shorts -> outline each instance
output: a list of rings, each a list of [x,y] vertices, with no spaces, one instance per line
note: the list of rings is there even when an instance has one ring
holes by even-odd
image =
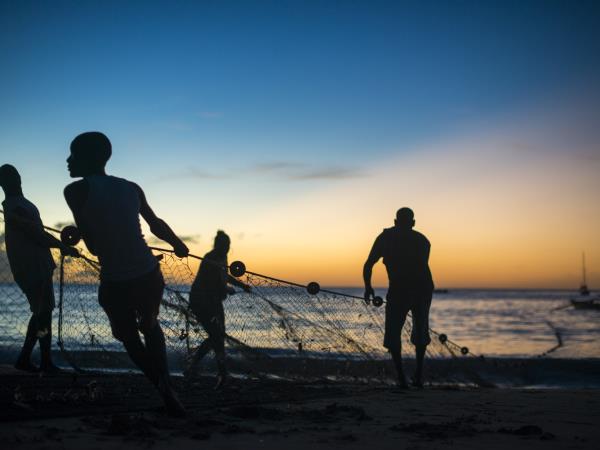
[[[190,299],[191,310],[209,336],[208,338],[214,351],[218,353],[224,351],[224,341],[226,336],[224,311],[222,302],[219,298],[207,297],[200,295],[191,294]]]
[[[55,298],[52,278],[51,276],[46,279],[32,284],[28,286],[22,283],[17,283],[26,296],[32,313],[35,314],[41,314],[51,312],[55,306]]]
[[[402,330],[409,310],[412,315],[412,324],[411,341],[414,346],[427,346],[431,341],[429,333],[429,313],[432,297],[432,291],[407,291],[395,292],[389,291],[387,295],[384,346],[390,350],[401,350]]]
[[[98,293],[99,302],[106,313],[110,322],[112,333],[117,340],[122,341],[138,333],[138,329],[145,333],[152,330],[156,324],[165,285],[159,265],[150,272],[137,278],[129,280],[112,282],[108,281],[101,281]]]

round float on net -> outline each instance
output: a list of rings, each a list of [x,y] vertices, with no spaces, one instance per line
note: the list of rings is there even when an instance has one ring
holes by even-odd
[[[229,269],[230,272],[235,278],[243,276],[246,272],[246,267],[244,263],[240,261],[235,261],[230,264]]]
[[[381,307],[383,304],[383,298],[379,296],[375,296],[374,298],[373,296],[372,302],[373,306],[377,307]]]
[[[77,227],[71,225],[63,228],[60,233],[60,238],[62,243],[69,246],[73,246],[79,243],[81,236],[79,231]]]
[[[318,294],[320,290],[320,286],[319,283],[313,281],[308,284],[306,288],[308,293],[312,295],[314,295]]]
[[[443,344],[447,342],[448,338],[446,334],[440,334],[438,337],[439,341]]]
[[[461,354],[466,355],[470,352],[469,351],[468,347],[461,347]]]

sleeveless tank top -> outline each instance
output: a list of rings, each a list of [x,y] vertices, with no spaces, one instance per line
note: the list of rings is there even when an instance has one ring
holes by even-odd
[[[100,277],[102,281],[124,281],[137,278],[155,269],[158,263],[148,246],[143,237],[139,218],[140,204],[139,192],[134,184],[124,179],[105,175],[94,175],[83,178],[87,181],[89,188],[88,196],[82,208],[81,214],[94,245],[101,267]]]
[[[431,272],[428,263],[430,244],[425,236],[414,230],[403,230],[394,227],[385,229],[381,235],[383,261],[388,274],[390,289],[414,289],[433,290],[434,286]]]
[[[5,214],[5,239],[6,251],[13,277],[16,283],[25,291],[36,286],[36,285],[52,276],[53,271],[56,267],[49,248],[42,246],[28,236],[17,226],[10,224],[10,214],[15,214],[15,210],[20,209],[25,210],[28,216],[27,220],[31,220],[39,227],[39,231],[43,233],[43,225],[37,207],[24,197],[19,195],[7,197],[2,203]]]

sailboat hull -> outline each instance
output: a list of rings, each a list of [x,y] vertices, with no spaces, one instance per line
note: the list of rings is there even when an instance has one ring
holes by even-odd
[[[571,298],[570,301],[573,307],[577,309],[585,309],[600,310],[600,296],[596,296],[591,298],[589,297],[581,297]]]

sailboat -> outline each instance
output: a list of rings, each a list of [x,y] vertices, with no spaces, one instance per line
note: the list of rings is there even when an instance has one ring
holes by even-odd
[[[582,282],[579,289],[579,296],[570,299],[571,303],[575,309],[593,309],[600,310],[600,296],[590,297],[590,291],[587,285],[586,275],[585,254],[584,252],[582,255]]]

